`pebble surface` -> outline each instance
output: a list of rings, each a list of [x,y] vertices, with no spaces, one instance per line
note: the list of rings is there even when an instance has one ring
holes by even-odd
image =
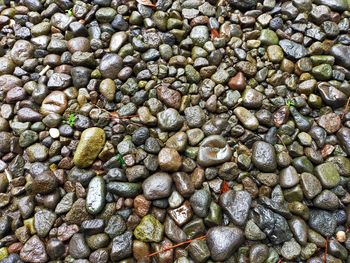
[[[350,238],[348,227],[350,223],[350,33],[350,0],[95,0],[83,1],[61,0],[2,0],[0,4],[0,263],[25,262],[158,263],[237,262],[271,263],[290,262],[349,262]]]

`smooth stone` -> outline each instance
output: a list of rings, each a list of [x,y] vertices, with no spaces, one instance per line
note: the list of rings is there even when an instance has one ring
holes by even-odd
[[[303,219],[296,217],[295,217],[288,221],[289,225],[289,226],[294,235],[294,236],[299,243],[304,246],[307,244],[307,237],[308,229],[307,225]]]
[[[288,167],[283,169],[280,173],[279,180],[280,186],[283,188],[290,188],[294,186],[299,183],[299,177],[296,170],[293,166],[288,166]]]
[[[52,238],[47,242],[46,246],[47,254],[49,255],[50,259],[58,259],[63,256],[63,255],[65,251],[65,246],[63,242],[56,238]]]
[[[318,178],[323,186],[328,189],[337,186],[340,180],[340,176],[334,164],[329,162],[327,162],[317,166],[315,169],[315,174]]]
[[[159,199],[169,197],[171,193],[172,179],[167,173],[159,172],[150,176],[146,179],[144,180],[142,184],[143,194],[144,195],[146,199],[151,200]]]
[[[94,215],[99,213],[100,212],[101,212],[104,207],[105,204],[106,188],[104,179],[100,176],[96,176],[90,181],[87,192],[86,201],[86,208],[89,213]]]
[[[103,129],[95,127],[86,129],[82,132],[79,143],[75,152],[73,160],[74,164],[80,168],[84,168],[88,167],[93,163],[105,144],[105,134]]]
[[[86,240],[88,246],[93,250],[95,250],[108,246],[109,242],[109,236],[105,233],[99,233],[87,237]]]
[[[197,163],[205,167],[212,166],[213,166],[226,162],[230,160],[232,156],[232,152],[231,148],[223,137],[219,135],[211,135],[203,140],[200,145],[197,158]]]
[[[249,260],[250,262],[261,263],[265,262],[265,261],[268,257],[269,253],[269,249],[267,245],[263,244],[254,244],[251,248],[249,252]]]
[[[217,226],[219,227],[214,227],[210,228],[207,234],[207,244],[211,254],[211,258],[216,261],[223,261],[231,257],[232,254],[243,244],[244,240],[244,236],[242,230],[236,227]]]
[[[116,86],[113,80],[108,78],[106,79],[105,79],[100,83],[99,88],[100,93],[109,101],[113,101],[115,97],[116,90]]]
[[[198,216],[199,217],[203,217],[203,218],[207,216],[209,212],[209,208],[211,201],[211,197],[209,192],[203,189],[202,189],[195,191],[195,192],[190,198],[190,203],[192,207],[194,214]]]
[[[140,183],[117,182],[116,182],[109,182],[107,185],[107,191],[122,197],[129,198],[135,197],[136,196],[142,192],[142,188]]]
[[[252,161],[255,166],[261,171],[266,172],[272,172],[276,170],[277,166],[276,155],[274,147],[270,144],[262,141],[258,141],[253,144],[252,151]]]
[[[15,42],[11,50],[10,51],[11,58],[14,62],[17,65],[21,66],[27,60],[33,57],[35,49],[33,44],[28,41],[24,40],[19,40]]]
[[[177,132],[177,133],[170,137],[166,142],[166,146],[179,152],[180,152],[184,151],[187,145],[187,137],[186,133],[182,132]]]
[[[229,80],[228,85],[231,89],[235,90],[242,91],[246,88],[246,79],[243,73],[241,72],[239,72]]]
[[[162,101],[167,107],[171,107],[176,109],[179,110],[181,106],[181,94],[179,91],[172,89],[169,88],[164,85],[160,85],[157,89],[157,96],[161,102]]]
[[[271,62],[275,63],[279,63],[283,60],[284,56],[284,55],[283,51],[281,47],[277,45],[270,45],[269,47],[268,45],[267,51],[268,57]]]
[[[346,152],[349,157],[350,155],[350,129],[346,127],[341,127],[343,128],[339,129],[336,135],[338,140],[339,140],[339,143],[344,151]]]
[[[158,155],[158,162],[161,170],[163,171],[170,172],[174,172],[178,171],[182,164],[182,159],[180,155],[175,149],[169,148],[162,148]]]
[[[139,225],[135,228],[134,233],[135,237],[139,240],[143,241],[144,242],[158,242],[162,241],[163,237],[164,229],[163,225],[153,216],[151,215],[145,215],[147,216],[143,217]]]
[[[234,113],[242,124],[243,124],[244,127],[250,130],[255,130],[258,128],[259,124],[259,122],[255,116],[255,115],[245,108],[243,107],[238,107],[234,109]]]
[[[325,104],[334,108],[338,108],[343,106],[346,102],[348,97],[341,91],[325,82],[321,82],[318,86],[318,90],[321,96],[323,101]]]
[[[301,186],[304,194],[308,199],[312,199],[322,191],[322,186],[319,180],[313,175],[309,173],[302,173],[301,176]]]
[[[246,221],[248,217],[248,213],[251,205],[252,199],[250,195],[247,191],[235,191],[231,190],[224,193],[220,196],[220,202],[219,200],[220,205],[226,213],[227,213],[233,224],[240,226],[244,226]]]
[[[339,44],[335,44],[337,45],[333,45],[330,50],[330,55],[334,56],[336,60],[336,61],[340,66],[344,66],[345,68],[350,69],[350,61],[347,59],[350,55],[350,47],[345,45]]]
[[[205,240],[196,240],[192,242],[191,242],[189,246],[189,253],[191,257],[192,258],[196,260],[196,262],[200,262],[198,263],[204,262],[202,263],[207,262],[210,256],[210,252]]]
[[[121,31],[120,32],[114,33],[111,38],[110,43],[110,44],[109,48],[111,52],[118,52],[119,50],[124,44],[127,40],[128,36],[125,32]]]
[[[99,67],[101,73],[104,78],[116,79],[118,78],[118,74],[122,68],[123,67],[123,63],[122,58],[118,55],[109,53],[109,54],[104,55],[101,60]]]

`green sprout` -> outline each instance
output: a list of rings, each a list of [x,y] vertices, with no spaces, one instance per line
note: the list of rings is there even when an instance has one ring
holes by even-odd
[[[74,113],[72,113],[68,116],[68,120],[64,122],[67,123],[72,127],[75,125],[75,122],[77,118]]]
[[[123,167],[125,166],[125,160],[124,160],[122,155],[120,154],[118,154],[117,157],[117,161],[118,161],[120,166]]]
[[[75,16],[74,15],[72,9],[72,8],[68,10],[66,10],[67,15],[71,17]]]
[[[291,99],[287,99],[286,104],[287,107],[295,106],[295,102]]]

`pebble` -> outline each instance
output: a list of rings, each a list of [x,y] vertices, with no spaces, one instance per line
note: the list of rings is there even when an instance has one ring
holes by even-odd
[[[97,156],[102,149],[104,145],[105,141],[105,133],[101,128],[93,127],[85,130],[81,135],[81,137],[73,158],[74,164],[81,168],[85,168],[91,165],[95,160]]]
[[[218,135],[211,135],[202,141],[200,145],[198,153],[197,162],[201,165],[206,167],[208,166],[212,166],[220,164],[225,162],[231,159],[232,155],[232,151],[230,147],[224,138]]]
[[[172,178],[166,173],[160,172],[152,175],[145,180],[144,181],[142,185],[143,193],[146,199],[148,200],[152,200],[164,198],[170,196],[171,192]]]
[[[105,182],[102,177],[98,176],[95,176],[97,177],[92,178],[89,184],[87,192],[86,201],[86,206],[87,211],[91,214],[98,214],[104,207],[105,203],[106,189]]]
[[[276,155],[275,150],[271,144],[261,141],[259,141],[254,143],[252,150],[252,161],[255,166],[259,169],[264,172],[272,172],[276,170],[277,166]]]
[[[158,157],[158,162],[161,170],[167,172],[173,172],[178,171],[182,164],[182,159],[178,152],[174,149],[168,148],[164,148],[159,152]]]
[[[295,0],[278,2],[274,0],[184,1],[52,1],[26,0],[11,2],[7,0],[1,5],[0,26],[2,41],[0,47],[0,262],[174,262],[178,263],[201,262],[323,262],[325,253],[329,262],[345,262],[349,256],[350,240],[346,232],[349,224],[350,126],[348,108],[350,70],[349,53],[349,0]],[[171,246],[177,247],[152,256],[148,255]],[[188,241],[187,247],[176,245]]]
[[[20,256],[21,260],[29,262],[42,263],[47,262],[48,258],[48,256],[46,252],[44,244],[37,235],[33,235],[24,245],[20,252]]]
[[[216,261],[223,261],[229,258],[239,247],[244,241],[244,237],[243,233],[240,229],[236,227],[232,227],[218,226],[219,227],[214,227],[209,230],[207,234],[207,244],[211,254],[212,259]]]
[[[134,233],[135,237],[140,240],[144,242],[159,242],[161,241],[163,237],[164,229],[163,225],[154,217],[152,215],[148,215],[144,217],[143,217],[139,225],[135,228]]]
[[[228,191],[220,196],[220,205],[223,209],[228,215],[230,219],[235,225],[242,226],[244,225],[248,217],[248,213],[252,202],[251,197],[249,193],[245,191],[239,191],[235,192],[231,190],[232,191]]]

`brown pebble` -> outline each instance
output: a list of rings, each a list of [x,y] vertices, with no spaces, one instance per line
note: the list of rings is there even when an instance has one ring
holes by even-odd
[[[235,90],[242,91],[245,89],[246,85],[246,80],[244,74],[242,72],[238,72],[236,75],[229,80],[228,85],[231,89]]]

